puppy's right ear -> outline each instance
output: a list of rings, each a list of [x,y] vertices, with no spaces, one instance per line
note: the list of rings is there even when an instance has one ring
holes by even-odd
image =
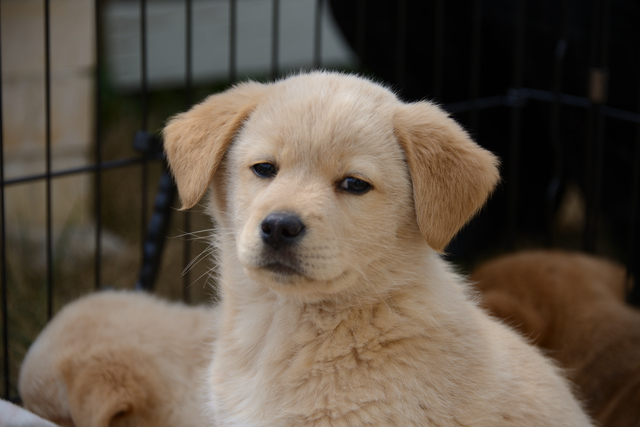
[[[428,102],[418,102],[410,104],[399,104],[395,118],[395,128],[396,136],[404,152],[412,183],[417,222],[425,241],[436,251],[443,252],[446,246],[455,235],[481,207],[499,180],[498,161],[496,157],[473,142],[465,131],[438,106]]]
[[[266,86],[255,82],[248,82],[236,86],[224,92],[211,96],[185,113],[178,114],[170,120],[163,133],[165,150],[170,168],[176,180],[183,210],[195,205],[204,195],[230,143],[245,120],[266,92]]]

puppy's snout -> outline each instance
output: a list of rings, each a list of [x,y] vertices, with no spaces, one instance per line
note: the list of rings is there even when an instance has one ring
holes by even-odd
[[[299,240],[303,233],[305,228],[304,224],[297,215],[289,213],[271,213],[261,222],[261,237],[265,243],[276,248],[294,243]]]

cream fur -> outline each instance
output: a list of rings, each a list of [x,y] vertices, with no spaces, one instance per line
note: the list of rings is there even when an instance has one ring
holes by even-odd
[[[21,367],[19,389],[25,408],[63,427],[176,427],[199,427],[206,424],[204,392],[204,377],[214,335],[216,312],[210,309],[189,307],[179,304],[170,304],[144,293],[112,292],[105,291],[85,297],[66,306],[45,328],[31,347]]]
[[[165,130],[166,151],[186,208],[195,205],[209,183],[212,191],[209,210],[217,223],[220,250],[221,318],[208,377],[211,409],[219,426],[587,426],[591,425],[560,373],[548,360],[511,330],[486,315],[467,295],[467,284],[438,254],[485,200],[499,178],[494,156],[474,144],[460,127],[432,103],[404,104],[385,88],[355,76],[320,72],[294,76],[270,85],[244,84],[214,96],[171,121]],[[272,212],[294,212],[305,224],[305,234],[287,254],[277,253],[261,241],[260,228],[264,218]],[[366,180],[373,188],[360,196],[339,189],[347,176]],[[273,178],[259,178],[250,168],[266,161],[278,167]],[[263,266],[272,259],[288,263],[296,272],[275,272]]]

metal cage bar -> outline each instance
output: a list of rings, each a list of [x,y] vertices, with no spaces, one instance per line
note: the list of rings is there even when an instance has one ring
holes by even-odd
[[[473,23],[471,33],[471,51],[470,82],[469,84],[470,98],[474,105],[470,113],[470,126],[473,131],[477,132],[478,128],[478,114],[479,110],[476,104],[479,97],[480,77],[481,42],[482,26],[482,0],[474,0],[473,7]]]
[[[273,0],[272,3],[271,44],[271,78],[274,79],[278,76],[279,72],[279,34],[280,26],[279,22],[280,18],[280,0]]]
[[[509,166],[507,178],[508,182],[507,230],[508,236],[507,243],[507,247],[511,249],[515,247],[515,238],[518,229],[517,218],[518,190],[519,179],[518,164],[520,157],[520,135],[522,124],[522,103],[518,96],[520,92],[515,92],[516,97],[511,108],[511,118],[509,152]],[[512,87],[516,90],[520,89],[523,83],[524,73],[525,36],[526,14],[526,5],[524,0],[518,0],[516,5],[515,26],[515,36],[513,56],[514,56],[512,83]]]
[[[405,80],[405,67],[406,47],[407,17],[407,0],[398,0],[397,5],[396,20],[397,24],[396,57],[395,79],[400,89],[404,88]]]
[[[638,284],[638,274],[640,271],[640,227],[637,226],[640,224],[640,125],[638,125],[636,132],[633,179],[631,195],[632,201],[629,222],[629,237],[627,249],[628,253],[626,262],[627,272],[626,300],[631,304],[640,308],[640,287]],[[635,277],[635,287],[632,283],[632,277]],[[640,105],[640,95],[639,97],[639,107]]]
[[[445,9],[444,0],[435,0],[434,23],[434,48],[433,61],[434,65],[433,70],[433,90],[432,92],[435,99],[441,99],[443,88],[442,86],[443,82],[444,56],[445,21],[444,17]]]
[[[366,48],[366,0],[358,0],[356,7],[357,7],[356,14],[356,49],[360,63],[361,69],[365,62]]]
[[[93,173],[94,175],[94,189],[95,193],[94,202],[95,228],[94,285],[95,289],[101,289],[102,251],[102,204],[100,195],[102,191],[102,128],[101,111],[102,97],[101,93],[102,67],[102,29],[100,0],[94,0],[95,46],[95,59],[96,63],[95,74],[95,107],[96,111],[95,118],[95,161]]]
[[[193,39],[192,0],[186,0],[185,34],[186,38],[185,52],[185,108],[190,108],[193,103]],[[182,279],[183,289],[183,300],[188,304],[191,300],[190,290],[191,276],[188,266],[191,261],[192,253],[192,244],[190,239],[184,239],[183,246],[183,275]],[[183,223],[184,233],[189,234],[192,228],[191,221],[191,212],[184,212]],[[173,186],[173,182],[168,170],[164,172],[169,184],[167,185]],[[170,210],[167,208],[165,221],[168,222]],[[159,263],[160,252],[157,261]],[[158,237],[164,239],[163,235]]]
[[[321,53],[322,55],[322,14],[324,2],[323,0],[316,0],[315,6],[314,33],[313,60],[313,68],[318,70],[321,66],[322,60]]]
[[[547,226],[546,239],[546,246],[553,246],[554,240],[552,222],[555,209],[555,203],[561,191],[561,183],[564,165],[564,154],[562,144],[560,131],[561,117],[561,101],[560,97],[562,89],[562,81],[565,56],[567,48],[567,43],[570,27],[568,5],[566,0],[562,0],[560,5],[562,17],[560,31],[555,48],[553,64],[552,90],[554,95],[554,99],[551,105],[551,115],[550,120],[551,140],[553,155],[553,175],[546,194],[546,222]]]
[[[230,0],[230,10],[229,17],[230,21],[229,30],[229,71],[228,71],[230,83],[234,83],[237,79],[237,7],[236,0]]]
[[[148,128],[149,112],[149,106],[148,99],[149,95],[148,80],[148,51],[147,28],[147,0],[140,0],[140,53],[141,57],[140,61],[141,69],[140,79],[141,91],[140,95],[141,123],[140,128],[142,132],[147,132]],[[144,246],[146,237],[145,233],[147,222],[147,218],[148,206],[147,199],[149,167],[146,156],[143,156],[141,166],[141,196],[140,226],[141,234],[140,238],[141,252],[141,260],[143,263],[144,257]]]
[[[640,307],[640,287],[638,278],[640,274],[640,170],[640,121],[636,127],[635,149],[634,156],[632,182],[630,197],[631,197],[631,207],[628,227],[629,231],[629,236],[627,246],[628,253],[626,261],[627,275],[626,298],[627,302],[637,307]],[[637,107],[640,114],[640,83],[638,86],[638,98]]]
[[[46,268],[47,276],[46,280],[47,296],[47,319],[51,319],[53,315],[53,253],[52,230],[52,185],[51,173],[52,169],[51,148],[51,57],[50,50],[51,46],[50,31],[50,0],[45,0],[44,5],[44,24],[45,46],[45,56],[44,60],[45,68],[45,156],[45,193],[46,237]]]
[[[610,6],[608,0],[594,0],[592,14],[592,36],[591,45],[588,95],[591,103],[588,116],[589,132],[587,141],[586,168],[587,173],[585,177],[587,192],[586,196],[587,204],[586,226],[584,240],[584,249],[589,252],[595,252],[597,248],[598,225],[600,218],[599,205],[601,198],[603,170],[604,137],[605,124],[603,111],[606,101],[606,91],[609,26],[609,16]]]
[[[3,91],[2,84],[0,84],[0,179],[1,183],[0,188],[0,270],[0,281],[2,320],[2,350],[3,360],[2,371],[4,375],[3,394],[6,399],[10,398],[11,385],[10,381],[9,346],[8,302],[8,284],[6,246],[6,212],[5,199],[4,140],[4,124]],[[0,83],[2,82],[3,73],[1,25],[2,19],[1,7],[0,10]]]

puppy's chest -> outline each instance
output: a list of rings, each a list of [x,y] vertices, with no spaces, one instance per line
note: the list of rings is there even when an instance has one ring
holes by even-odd
[[[395,406],[393,401],[401,395],[406,395],[402,384],[395,384],[390,392],[390,383],[397,380],[399,362],[405,367],[414,363],[415,353],[408,348],[415,344],[412,337],[414,325],[389,308],[370,307],[335,313],[325,313],[315,310],[304,313],[289,334],[279,334],[271,339],[281,342],[276,346],[283,351],[263,351],[255,357],[251,384],[245,384],[244,391],[253,394],[252,401],[259,402],[264,411],[261,417],[269,425],[315,425],[341,420],[347,423],[359,421],[363,412],[378,411],[382,408]],[[379,416],[389,416],[380,412]],[[264,338],[270,338],[268,332]]]
[[[379,368],[377,364],[382,362],[386,353],[392,350],[391,342],[398,343],[399,338],[408,338],[411,334],[406,321],[387,307],[368,307],[333,313],[326,313],[322,310],[311,310],[303,315],[292,337],[298,350],[293,359],[297,363],[291,365],[292,369],[304,369],[304,364],[312,368],[307,370],[310,376],[315,369],[321,372],[346,371],[371,367]]]

